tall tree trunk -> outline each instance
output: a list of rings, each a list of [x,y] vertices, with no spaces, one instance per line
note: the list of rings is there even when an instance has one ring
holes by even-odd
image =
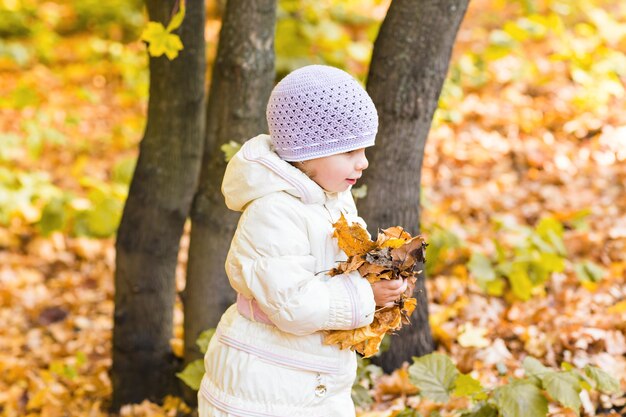
[[[122,404],[140,402],[146,398],[157,402],[167,394],[178,392],[178,385],[174,373],[180,365],[171,352],[172,322],[175,293],[175,271],[180,240],[198,182],[204,138],[204,83],[205,79],[204,2],[200,0],[188,1],[185,19],[179,31],[184,47],[179,56],[171,62],[165,56],[150,59],[150,90],[147,126],[141,143],[139,156],[118,232],[116,244],[115,300],[112,377],[113,391],[112,409],[118,410]],[[168,25],[175,1],[148,0],[147,4],[150,18]]]
[[[232,140],[240,143],[256,135],[267,131],[265,109],[274,81],[274,36],[276,17],[276,0],[229,0],[226,5],[216,59],[213,70],[207,113],[207,131],[200,184],[194,200],[191,217],[192,221],[186,288],[183,295],[185,323],[185,363],[189,362],[201,356],[195,343],[198,336],[203,330],[216,326],[222,314],[235,299],[225,274],[224,263],[237,220],[238,214],[227,209],[221,191],[221,184],[226,165],[220,146]]]
[[[400,224],[412,233],[419,233],[421,168],[426,140],[446,75],[453,46],[459,26],[465,14],[469,0],[393,0],[376,39],[368,78],[367,89],[377,107],[379,115],[379,132],[377,136],[377,145],[368,152],[370,167],[364,174],[364,182],[368,187],[367,197],[359,201],[359,210],[375,233],[376,229]],[[391,348],[378,361],[388,373],[413,356],[425,354],[433,350],[432,336],[428,320],[428,301],[422,273],[416,286],[417,307],[411,319],[412,325],[404,328],[397,337],[392,338]]]

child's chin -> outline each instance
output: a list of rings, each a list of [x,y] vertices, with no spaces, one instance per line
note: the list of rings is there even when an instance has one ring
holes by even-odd
[[[346,185],[345,187],[336,187],[330,188],[328,189],[324,188],[325,191],[329,193],[334,193],[343,192],[349,189],[350,187],[350,185]]]

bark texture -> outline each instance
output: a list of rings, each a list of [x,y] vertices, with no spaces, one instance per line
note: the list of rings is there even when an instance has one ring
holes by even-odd
[[[447,71],[452,50],[458,29],[467,9],[469,0],[393,0],[381,27],[375,43],[368,79],[367,89],[377,108],[379,115],[379,129],[376,146],[367,152],[371,167],[364,172],[364,182],[368,187],[367,196],[358,202],[360,214],[365,218],[374,237],[378,228],[401,225],[414,235],[420,232],[420,191],[421,171],[425,145],[433,116]],[[426,354],[434,348],[428,320],[428,302],[423,274],[416,285],[417,307],[411,319],[413,325],[403,328],[399,337],[392,338],[391,349],[376,361],[389,373],[413,356]]]
[[[178,32],[185,47],[173,62],[164,57],[150,58],[150,90],[147,125],[140,146],[139,156],[118,232],[116,244],[115,305],[113,339],[113,363],[111,372],[113,389],[112,410],[118,410],[122,404],[140,402],[146,399],[159,402],[165,395],[179,392],[175,374],[180,364],[171,352],[172,322],[175,297],[175,271],[180,240],[198,182],[204,136],[204,119],[205,43],[203,33],[205,8],[202,0],[187,1],[186,16]],[[171,17],[175,1],[148,0],[147,5],[151,20],[167,24]]]
[[[192,224],[186,286],[183,296],[185,319],[185,363],[202,357],[194,341],[202,331],[216,326],[222,314],[235,298],[225,273],[224,264],[239,214],[226,208],[221,191],[221,184],[226,165],[221,146],[231,140],[241,143],[250,138],[267,131],[265,108],[274,83],[274,35],[276,19],[276,0],[229,0],[226,5],[216,59],[214,64],[206,117],[207,123],[206,140],[199,188],[195,197],[191,214]]]

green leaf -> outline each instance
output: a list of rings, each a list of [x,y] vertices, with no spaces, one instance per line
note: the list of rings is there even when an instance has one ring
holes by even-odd
[[[517,41],[521,41],[522,42],[528,39],[529,35],[527,31],[522,28],[514,22],[509,21],[504,24],[503,28],[506,33],[510,36]]]
[[[91,211],[87,215],[87,226],[91,235],[97,237],[107,237],[112,235],[116,232],[120,222],[123,208],[123,202],[112,196],[107,195],[101,200],[96,203]]]
[[[533,286],[541,285],[545,283],[549,277],[550,273],[539,261],[529,262],[528,277]]]
[[[461,417],[498,417],[498,411],[493,405],[489,404],[480,404],[479,408],[474,411],[467,413],[463,413]]]
[[[178,11],[172,18],[166,29],[168,32],[172,32],[174,30],[178,29],[181,25],[184,19],[186,10],[185,4],[185,0],[180,0],[180,7]]]
[[[555,233],[558,237],[562,237],[564,228],[561,222],[556,219],[552,217],[543,217],[540,221],[536,227],[536,231],[541,237],[546,238],[550,235],[550,231],[551,232]]]
[[[543,241],[548,242],[551,246],[557,250],[559,254],[564,255],[566,254],[566,249],[563,240],[563,223],[552,217],[546,217],[541,219],[536,228],[536,232],[541,237]]]
[[[226,162],[229,162],[240,149],[242,145],[239,143],[235,141],[232,140],[227,143],[221,145],[220,150],[224,153],[224,157]]]
[[[565,268],[565,259],[561,256],[554,253],[542,252],[540,255],[541,260],[540,261],[542,267],[551,272],[563,272]]]
[[[450,395],[454,389],[455,381],[459,373],[452,361],[448,356],[437,353],[433,353],[417,358],[413,358],[414,362],[409,368],[409,377],[412,383],[419,387],[422,395],[436,402],[444,403],[448,401]]]
[[[197,390],[200,388],[201,381],[204,374],[204,364],[202,359],[199,359],[189,363],[182,372],[177,373],[176,376],[183,381],[192,389]]]
[[[164,54],[171,60],[177,56],[179,51],[183,49],[182,41],[178,35],[169,33],[162,24],[158,22],[149,22],[142,34],[141,39],[149,43],[148,53],[154,57],[158,57]]]
[[[201,353],[206,353],[209,343],[211,339],[214,335],[216,331],[215,327],[214,329],[213,327],[202,332],[199,336],[196,341],[196,343],[199,348]]]
[[[504,247],[498,239],[494,239],[493,242],[496,250],[497,260],[498,263],[502,263],[505,262],[506,258],[506,252]]]
[[[503,417],[542,417],[547,415],[548,409],[548,402],[539,388],[530,382],[521,380],[517,380],[507,385],[496,388],[494,396],[495,402],[500,412]]]
[[[600,266],[592,261],[587,260],[581,263],[576,263],[574,266],[575,271],[580,281],[585,281],[598,282],[604,277],[606,273],[605,269]]]
[[[555,252],[555,248],[549,243],[544,240],[540,235],[536,234],[532,234],[530,237],[530,242],[534,244],[534,246],[542,252],[551,253]]]
[[[125,158],[117,162],[114,166],[112,170],[112,180],[119,183],[124,184],[130,184],[136,166],[137,158],[133,156]]]
[[[581,388],[587,391],[591,391],[593,388],[592,384],[590,383],[591,381],[588,377],[584,376],[580,383],[581,384]]]
[[[484,255],[475,251],[471,256],[470,260],[468,264],[468,269],[476,279],[479,284],[484,288],[485,288],[488,282],[493,281],[496,277],[496,275],[490,260]]]
[[[16,134],[12,133],[0,133],[0,161],[9,161],[12,159],[17,159],[22,152],[21,145],[21,137]]]
[[[543,385],[550,396],[563,405],[575,411],[577,415],[580,415],[580,411],[581,401],[579,395],[581,389],[579,377],[571,371],[564,372],[550,372],[545,375],[543,379]]]
[[[584,369],[586,375],[594,381],[596,385],[596,389],[602,392],[607,393],[616,393],[620,392],[620,386],[618,380],[613,377],[601,369],[591,365],[587,365]]]
[[[0,108],[13,106],[19,109],[31,106],[36,106],[42,101],[36,89],[26,85],[20,83],[17,88],[12,91],[10,96],[6,98],[0,102]]]
[[[477,397],[483,394],[483,388],[480,382],[468,374],[460,374],[457,378],[455,382],[454,392],[453,392],[455,396]]]
[[[506,375],[508,372],[508,368],[504,362],[497,362],[496,365],[496,369],[499,375],[502,376]]]
[[[423,417],[421,413],[417,410],[413,409],[407,407],[394,417]]]
[[[169,34],[165,40],[164,45],[164,52],[169,59],[172,60],[178,56],[179,51],[183,49],[183,45],[181,40],[179,36],[174,34]]]
[[[51,232],[64,229],[67,221],[67,214],[65,204],[65,200],[62,198],[54,198],[47,203],[42,212],[41,218],[38,224],[38,227],[43,236],[48,236]]]
[[[532,283],[529,277],[524,263],[517,263],[514,264],[510,274],[508,277],[512,290],[516,297],[524,301],[528,301],[531,297]]]
[[[504,293],[505,286],[505,282],[502,278],[497,278],[496,280],[488,282],[486,288],[487,295],[488,294],[494,296],[502,296]]]
[[[76,355],[76,366],[82,366],[87,363],[87,357],[85,353],[81,351],[78,351]]]
[[[567,252],[562,236],[553,231],[549,231],[548,234],[548,240],[561,256],[566,256]]]
[[[522,364],[523,368],[526,374],[530,376],[535,376],[542,380],[545,374],[552,371],[551,369],[545,366],[537,359],[531,356],[524,357]]]
[[[159,22],[155,22],[151,21],[147,23],[147,24],[141,35],[141,40],[150,43],[154,41],[163,35],[163,33],[167,33],[166,28]]]
[[[359,384],[354,384],[352,387],[352,391],[351,393],[352,399],[356,406],[362,407],[367,406],[373,403],[373,400],[370,395],[366,388]]]

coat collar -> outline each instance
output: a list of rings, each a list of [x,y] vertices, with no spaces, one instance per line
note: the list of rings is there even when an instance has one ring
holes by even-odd
[[[329,193],[322,189],[318,184],[297,168],[282,159],[274,152],[269,135],[260,135],[247,141],[228,163],[222,183],[222,192],[225,198],[226,205],[231,209],[237,211],[243,211],[248,204],[255,200],[275,192],[285,192],[299,199],[305,204],[322,204],[328,207],[341,206],[345,201],[345,193],[349,197],[350,190],[339,193]]]

